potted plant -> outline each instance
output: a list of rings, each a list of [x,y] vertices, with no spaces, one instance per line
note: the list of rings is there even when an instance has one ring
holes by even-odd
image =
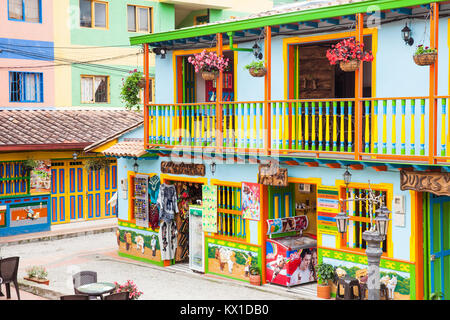
[[[114,282],[116,286],[115,292],[117,293],[124,292],[129,292],[129,296],[130,300],[136,300],[144,293],[140,291],[139,291],[136,285],[133,281],[129,280],[127,280],[125,284],[121,285],[116,282]]]
[[[109,166],[109,162],[107,158],[101,157],[96,157],[94,158],[87,158],[84,165],[85,169],[89,172],[103,169],[108,167]]]
[[[326,299],[330,299],[330,294],[331,288],[329,282],[329,280],[333,280],[334,278],[335,271],[333,266],[329,264],[323,263],[315,265],[318,283],[317,290],[317,296],[320,298]]]
[[[141,101],[139,95],[140,90],[145,87],[145,78],[143,77],[143,73],[135,69],[134,71],[130,71],[129,75],[126,79],[122,79],[123,82],[120,94],[122,101],[125,102],[125,107],[130,110],[136,109],[138,112],[140,109],[140,105]]]
[[[202,76],[204,80],[214,80],[220,71],[225,71],[228,69],[229,59],[223,56],[219,56],[214,52],[207,52],[205,48],[201,53],[192,55],[188,57],[188,62],[192,64],[195,68],[195,72],[201,72]]]
[[[39,166],[39,162],[36,160],[32,159],[28,159],[23,162],[22,163],[22,169],[21,175],[24,176],[29,175],[31,171],[38,167]]]
[[[364,44],[357,42],[355,38],[351,37],[343,40],[332,46],[332,48],[328,50],[326,55],[331,65],[339,64],[341,69],[346,72],[350,72],[354,71],[358,69],[361,61],[366,62],[371,62],[374,58],[370,50],[369,52],[364,51]]]
[[[261,282],[261,278],[260,271],[258,267],[254,266],[255,267],[251,267],[249,271],[249,278],[250,284],[260,286]]]
[[[47,279],[48,273],[45,268],[46,267],[40,266],[33,266],[26,269],[27,276],[23,278],[26,280],[32,281],[37,283],[49,285],[49,280]]]
[[[249,70],[250,75],[254,77],[263,77],[266,75],[267,71],[267,70],[264,65],[264,61],[253,61],[252,63],[248,64],[244,67],[245,69]]]
[[[428,46],[418,45],[416,49],[415,53],[413,57],[415,63],[420,66],[428,66],[434,64],[436,60],[437,56],[437,51],[436,49],[427,47]]]

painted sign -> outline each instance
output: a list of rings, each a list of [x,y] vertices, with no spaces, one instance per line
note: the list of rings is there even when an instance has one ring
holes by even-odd
[[[259,184],[252,183],[246,182],[242,182],[242,200],[241,205],[242,215],[244,219],[260,221],[260,188]]]
[[[429,192],[438,195],[443,195],[450,196],[450,173],[446,172],[445,173],[437,172],[417,172],[401,170],[400,173],[400,186],[401,190],[412,190],[422,192]]]
[[[34,194],[51,193],[51,164],[50,160],[37,160],[38,166],[31,171],[30,176],[30,194]]]
[[[186,163],[182,163],[162,161],[161,164],[161,171],[162,173],[171,174],[181,174],[193,176],[205,176],[205,165],[203,164]]]
[[[267,235],[276,234],[303,230],[307,228],[308,224],[308,220],[307,216],[294,216],[296,217],[291,217],[275,219],[267,219],[268,229]]]
[[[39,224],[46,224],[48,220],[47,206],[47,202],[22,203],[14,205],[10,205],[10,227],[18,227],[34,225]]]
[[[203,209],[202,222],[202,228],[204,232],[208,232],[217,233],[217,186],[203,185],[202,188],[202,205]]]

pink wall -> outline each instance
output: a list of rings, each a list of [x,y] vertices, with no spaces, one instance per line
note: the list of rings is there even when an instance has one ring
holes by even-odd
[[[40,66],[47,66],[53,64],[53,62],[49,61],[14,59],[0,59],[0,66],[3,66],[0,70],[0,107],[33,107],[54,106],[54,83],[55,81],[54,68],[33,68]],[[43,74],[43,103],[23,103],[9,102],[9,71],[28,72],[38,72]],[[18,66],[24,67],[26,68],[13,68]],[[4,69],[3,67],[8,67]]]
[[[49,41],[53,42],[53,0],[41,0],[42,23],[36,23],[20,21],[12,21],[8,19],[8,0],[1,0],[0,11],[0,38],[7,38],[31,40],[44,41]]]

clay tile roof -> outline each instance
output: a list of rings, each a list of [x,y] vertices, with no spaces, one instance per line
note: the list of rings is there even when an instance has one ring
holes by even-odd
[[[97,141],[112,135],[117,132],[123,131],[143,121],[143,115],[134,111],[116,110],[43,110],[0,110],[0,151],[23,150],[44,150],[78,148],[83,148]]]
[[[147,153],[144,147],[144,143],[143,139],[128,138],[118,143],[103,151],[102,152],[103,154],[108,156],[123,157],[140,157]]]

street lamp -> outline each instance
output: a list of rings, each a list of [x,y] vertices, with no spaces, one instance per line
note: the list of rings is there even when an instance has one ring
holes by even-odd
[[[409,44],[407,45],[412,46],[414,44],[414,40],[411,36],[411,30],[406,23],[404,28],[401,30],[403,41],[404,39],[405,44]]]
[[[390,219],[388,218],[390,212],[386,206],[382,202],[382,196],[375,196],[369,182],[369,187],[368,198],[361,198],[357,197],[346,200],[341,200],[342,203],[353,201],[365,201],[369,202],[369,211],[371,218],[371,225],[370,229],[363,232],[362,237],[366,242],[366,252],[368,263],[368,279],[367,283],[368,293],[368,300],[380,300],[380,270],[379,272],[380,259],[383,252],[381,246],[386,237]],[[347,223],[349,218],[344,211],[335,216],[338,232],[343,236],[347,231]],[[374,203],[380,203],[381,205],[379,209],[375,210],[376,217],[374,218],[376,227],[375,229],[372,223],[372,208]],[[351,175],[347,169],[343,176],[347,187],[351,180]]]
[[[134,158],[135,162],[133,166],[134,168],[134,172],[137,173],[139,169],[139,166],[137,162],[137,158],[136,157]]]
[[[347,168],[343,175],[344,181],[345,184],[348,189],[348,187],[349,183],[350,185],[352,175],[351,174],[348,170],[348,165]]]

